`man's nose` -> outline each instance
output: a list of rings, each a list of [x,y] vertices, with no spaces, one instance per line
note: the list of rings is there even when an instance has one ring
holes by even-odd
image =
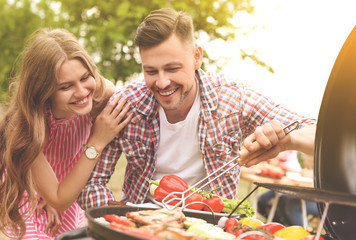
[[[160,89],[164,89],[168,86],[170,85],[171,81],[170,82],[168,75],[163,72],[158,74],[158,77],[156,81],[156,86]]]

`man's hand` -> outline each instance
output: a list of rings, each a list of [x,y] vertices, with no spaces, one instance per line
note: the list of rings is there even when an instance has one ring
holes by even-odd
[[[45,230],[46,233],[52,237],[54,237],[56,234],[61,225],[61,221],[58,213],[57,210],[48,205],[45,201],[41,198],[37,206],[36,213],[38,217],[40,215],[42,211],[45,211],[47,216],[47,220],[48,220]]]
[[[247,168],[258,163],[275,157],[282,151],[286,150],[285,146],[291,139],[289,135],[287,135],[283,128],[285,127],[282,123],[276,120],[272,120],[272,121],[256,128],[255,132],[247,137],[244,141],[243,145],[239,153],[241,158],[239,159],[240,165],[244,165],[244,163]]]

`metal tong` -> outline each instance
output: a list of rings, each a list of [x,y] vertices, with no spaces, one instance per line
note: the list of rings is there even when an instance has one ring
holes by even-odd
[[[163,206],[168,209],[173,209],[179,206],[184,209],[187,205],[185,204],[185,200],[187,199],[195,193],[202,189],[210,183],[238,165],[243,166],[248,160],[252,158],[245,158],[249,152],[244,147],[239,151],[238,155],[231,160],[227,162],[210,174],[193,185],[183,192],[172,192],[167,195],[162,201]],[[300,126],[298,121],[295,121],[290,124],[284,127],[283,129],[286,135]],[[252,153],[253,158],[258,156],[268,150],[260,147],[256,141],[257,146],[256,146],[258,150]],[[171,201],[176,201],[179,200],[175,205],[170,205]],[[207,181],[211,176],[215,175],[217,174],[214,178]],[[234,164],[225,169],[225,167],[232,163]],[[196,203],[197,202],[193,202],[188,205]],[[187,195],[188,191],[191,193]],[[194,189],[194,191],[191,190]]]

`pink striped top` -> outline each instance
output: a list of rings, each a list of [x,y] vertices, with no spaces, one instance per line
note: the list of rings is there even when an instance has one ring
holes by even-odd
[[[47,106],[46,111],[47,118],[50,131],[50,135],[47,143],[43,150],[43,152],[54,171],[60,183],[64,179],[76,163],[83,151],[83,146],[89,137],[92,124],[92,117],[88,114],[81,116],[76,115],[68,119],[56,120],[53,115],[49,106]],[[86,225],[86,219],[83,211],[75,201],[70,208],[63,212],[60,212],[61,222],[61,226],[57,234],[57,235]],[[45,233],[45,229],[47,222],[46,214],[43,210],[39,217],[34,213],[26,222],[26,234],[24,239],[29,239],[33,240],[40,239],[52,239]]]

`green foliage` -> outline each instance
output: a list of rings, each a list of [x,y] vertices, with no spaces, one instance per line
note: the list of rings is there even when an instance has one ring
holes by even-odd
[[[26,0],[14,1],[10,4],[7,0],[0,0],[0,15],[2,20],[0,23],[0,53],[1,51],[0,60],[0,101],[2,102],[5,100],[8,93],[8,88],[11,77],[13,77],[13,67],[17,57],[23,49],[26,38],[39,27],[43,27],[56,26],[53,20],[54,18],[54,12],[44,4],[41,9],[40,6],[36,7],[31,0]]]
[[[2,20],[0,24],[0,53],[0,101],[5,99],[11,75],[11,70],[17,56],[23,48],[25,39],[36,29],[42,27],[64,27],[73,33],[82,41],[84,46],[93,57],[103,75],[114,82],[120,80],[125,81],[132,75],[141,71],[137,49],[134,47],[133,41],[137,26],[151,10],[166,7],[171,7],[177,10],[183,10],[190,14],[194,19],[197,38],[202,33],[206,33],[211,40],[218,39],[229,40],[234,38],[236,27],[231,23],[231,19],[241,11],[250,13],[254,10],[249,0],[182,0],[178,1],[170,0],[108,0],[104,1],[88,0],[64,0],[60,1],[48,0],[0,0],[0,15]]]

